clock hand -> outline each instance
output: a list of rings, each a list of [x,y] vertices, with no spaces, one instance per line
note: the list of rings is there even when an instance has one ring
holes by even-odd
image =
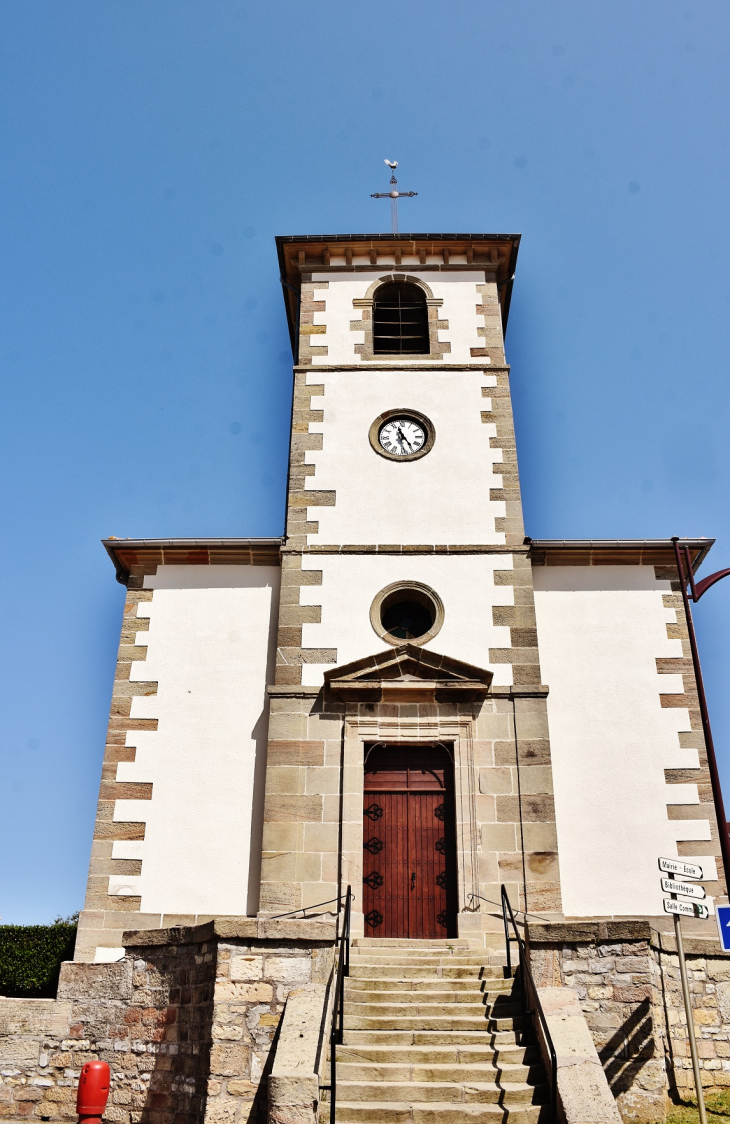
[[[401,428],[398,426],[398,434],[401,444],[405,443],[406,445],[410,445],[410,443],[403,433]],[[408,450],[411,451],[413,450]]]

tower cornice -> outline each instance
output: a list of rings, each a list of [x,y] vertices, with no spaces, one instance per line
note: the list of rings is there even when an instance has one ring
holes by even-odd
[[[411,270],[445,272],[483,271],[497,282],[503,333],[506,329],[520,238],[520,234],[452,233],[354,234],[280,236],[276,238],[280,270],[290,334],[293,342],[297,335],[299,290],[303,275],[314,273],[350,273],[399,270],[406,267]]]

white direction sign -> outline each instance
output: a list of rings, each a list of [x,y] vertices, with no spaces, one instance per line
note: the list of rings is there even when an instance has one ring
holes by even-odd
[[[704,876],[702,867],[696,864],[686,863],[680,860],[660,857],[658,861],[660,870],[665,873],[673,874],[681,879],[698,880],[703,880]]]
[[[681,916],[694,917],[705,919],[709,918],[709,910],[707,906],[699,902],[695,903],[664,899],[663,904],[665,912],[671,914],[677,914]]]
[[[663,878],[661,880],[662,891],[696,899],[702,899],[706,898],[706,893],[703,887],[694,883],[681,881],[677,879]]]

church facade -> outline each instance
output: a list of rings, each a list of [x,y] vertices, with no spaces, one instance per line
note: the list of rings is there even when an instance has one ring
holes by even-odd
[[[670,540],[534,540],[525,538],[504,338],[519,244],[517,235],[427,235],[280,237],[278,250],[294,356],[294,384],[285,535],[277,539],[108,540],[104,543],[127,593],[85,906],[81,915],[76,960],[112,963],[124,956],[123,931],[188,925],[219,917],[273,917],[311,907],[335,913],[348,885],[353,888],[353,932],[360,937],[466,938],[477,947],[501,946],[500,885],[516,907],[548,922],[643,919],[665,928],[657,865],[659,855],[701,861],[711,898],[726,892],[677,572]],[[713,543],[685,539],[696,568]],[[713,917],[691,923],[698,935],[714,935]]]

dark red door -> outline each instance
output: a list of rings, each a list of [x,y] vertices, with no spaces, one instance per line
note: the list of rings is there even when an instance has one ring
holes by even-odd
[[[456,876],[453,768],[448,752],[443,747],[423,746],[411,747],[379,745],[367,750],[364,781],[363,829],[364,863],[363,867],[365,935],[422,939],[456,936]]]

